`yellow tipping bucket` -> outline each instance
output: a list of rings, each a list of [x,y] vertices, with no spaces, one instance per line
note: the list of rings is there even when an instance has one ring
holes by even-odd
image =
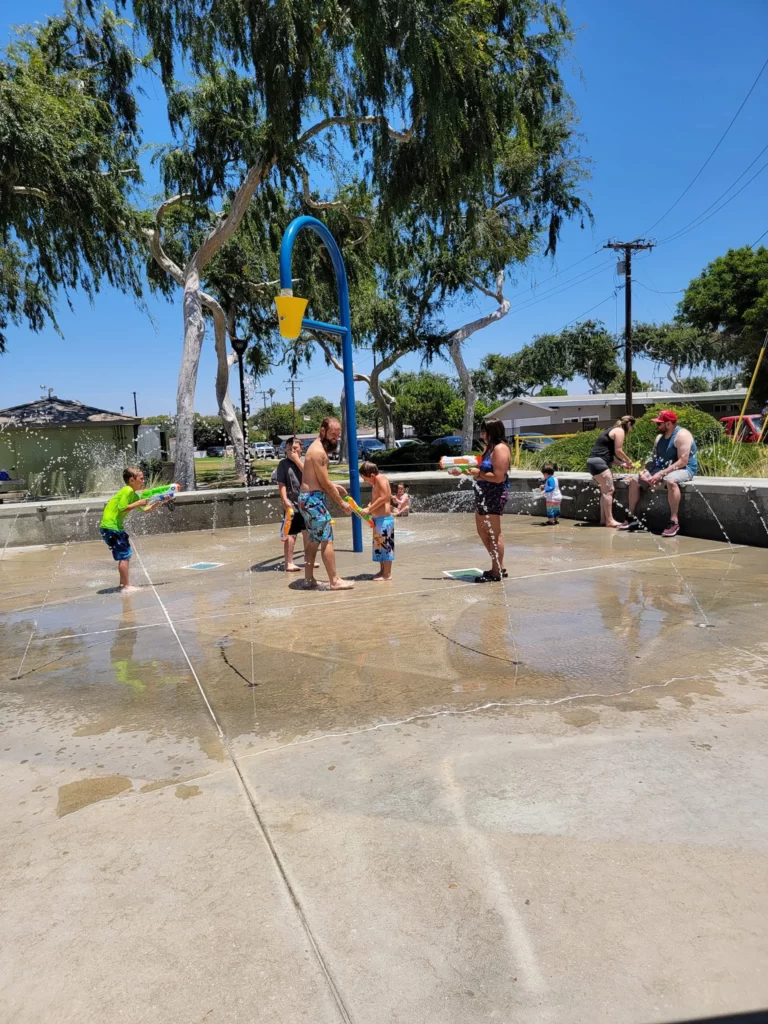
[[[274,299],[277,307],[280,335],[284,338],[292,340],[299,337],[301,330],[301,326],[308,300],[289,294],[281,294]]]

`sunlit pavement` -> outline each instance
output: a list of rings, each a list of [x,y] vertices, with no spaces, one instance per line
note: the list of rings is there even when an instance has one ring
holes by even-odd
[[[465,1024],[469,1022],[657,1022],[768,1005],[768,819],[765,813],[768,639],[765,634],[768,551],[692,539],[620,534],[570,523],[547,529],[529,517],[504,518],[509,578],[502,587],[447,580],[441,570],[488,566],[470,515],[415,515],[399,524],[393,583],[372,583],[370,553],[353,555],[348,522],[337,522],[340,570],[357,584],[351,593],[309,592],[281,570],[282,549],[275,527],[140,538],[131,571],[138,593],[120,597],[111,556],[101,541],[40,549],[7,548],[0,563],[0,663],[2,786],[0,933],[0,1020],[18,1022],[320,1022]]]

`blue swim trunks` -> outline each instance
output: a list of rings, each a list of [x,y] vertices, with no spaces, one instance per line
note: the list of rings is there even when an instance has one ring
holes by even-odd
[[[107,546],[111,549],[114,561],[120,561],[130,559],[132,555],[132,551],[130,544],[129,535],[124,531],[117,531],[101,527],[100,532]]]
[[[373,562],[393,562],[395,558],[395,518],[391,516],[374,517],[374,529],[372,558]]]
[[[333,540],[333,533],[332,518],[326,503],[326,497],[323,491],[318,490],[310,492],[300,491],[297,500],[297,505],[305,523],[310,541],[315,544],[320,544]]]

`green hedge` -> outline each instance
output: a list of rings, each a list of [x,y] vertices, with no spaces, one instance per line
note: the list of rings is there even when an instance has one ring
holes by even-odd
[[[369,455],[369,459],[383,469],[390,468],[405,470],[439,470],[439,461],[443,456],[460,454],[460,448],[455,446],[413,443],[397,449],[373,452]]]
[[[545,462],[553,461],[562,472],[583,472],[601,428],[556,441],[542,452],[530,453],[524,460],[526,466],[538,468]],[[691,431],[701,451],[721,445],[725,436],[723,426],[712,416],[692,406],[677,406],[678,424]],[[651,421],[666,406],[654,405],[638,420],[625,445],[626,454],[635,462],[645,462],[650,456],[655,438],[659,431],[658,426]]]

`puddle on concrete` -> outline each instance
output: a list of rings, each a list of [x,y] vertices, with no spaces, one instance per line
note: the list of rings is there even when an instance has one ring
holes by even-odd
[[[199,786],[195,785],[182,785],[177,786],[174,795],[178,798],[186,800],[196,796],[201,795],[201,790]]]
[[[82,780],[61,786],[58,791],[57,816],[61,817],[79,810],[94,803],[109,799],[133,788],[131,780],[127,777],[116,775],[111,775]]]

